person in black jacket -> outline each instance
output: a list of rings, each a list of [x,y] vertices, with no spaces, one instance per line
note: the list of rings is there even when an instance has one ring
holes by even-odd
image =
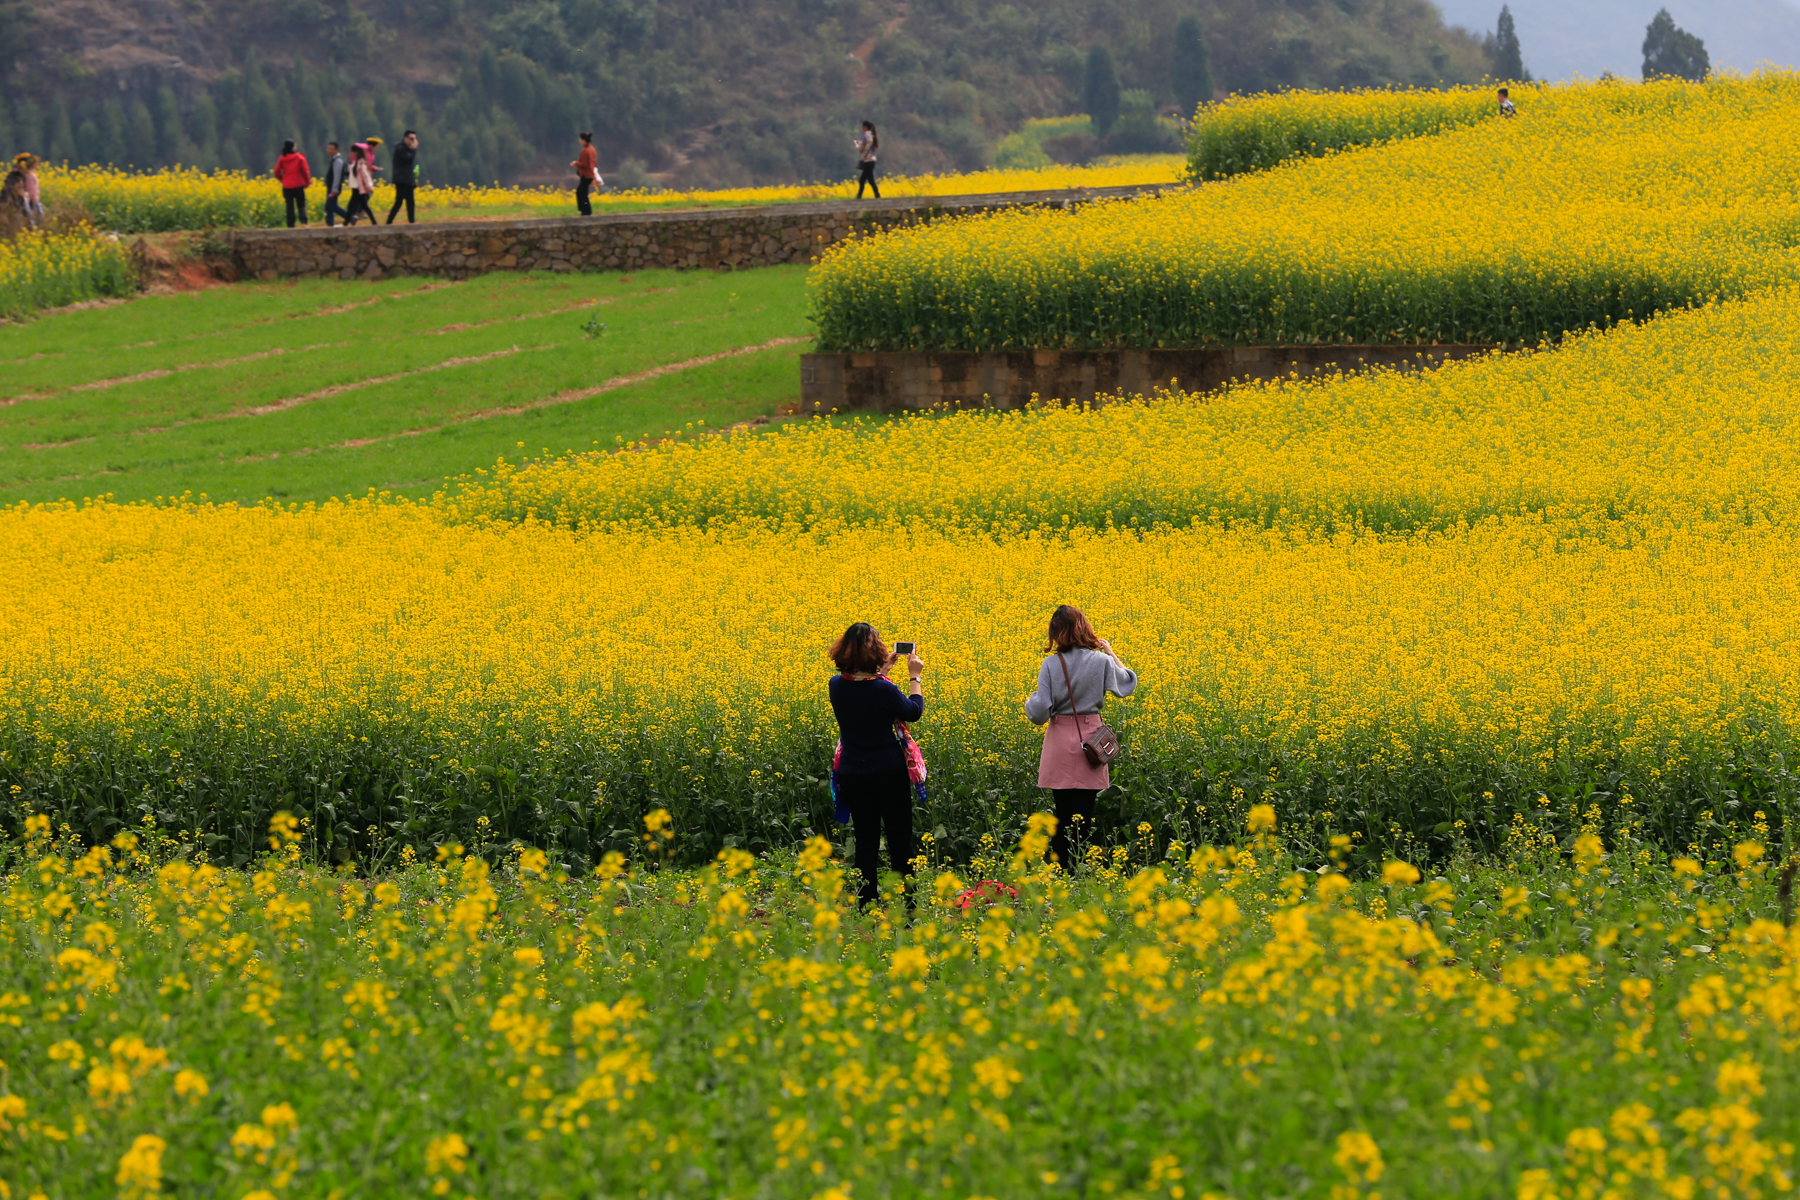
[[[905,694],[885,676],[898,660],[869,624],[861,622],[851,625],[827,652],[840,672],[829,680],[828,693],[840,733],[841,756],[836,767],[839,791],[849,810],[855,834],[855,864],[863,880],[859,893],[859,908],[879,898],[880,840],[885,828],[891,868],[903,876],[908,908],[912,907],[913,791],[895,722],[914,722],[923,715],[922,660],[916,653],[908,655],[909,692]]]
[[[327,227],[335,226],[335,217],[344,217],[348,222],[348,214],[338,201],[345,186],[348,175],[348,167],[340,152],[338,143],[334,141],[327,144],[328,157],[322,177],[325,189],[324,212]]]
[[[405,206],[408,223],[415,223],[415,165],[418,139],[415,131],[408,129],[392,153],[392,172],[391,181],[396,193],[393,206],[387,218],[387,223],[392,224],[402,205]]]

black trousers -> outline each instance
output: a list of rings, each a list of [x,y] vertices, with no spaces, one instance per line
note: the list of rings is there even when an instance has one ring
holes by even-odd
[[[345,213],[345,225],[353,225],[359,215],[366,216],[370,224],[375,224],[376,220],[369,204],[370,193],[353,192],[349,205]]]
[[[286,208],[286,221],[289,228],[295,227],[297,215],[299,224],[309,224],[307,210],[307,191],[305,187],[293,188],[283,187],[283,192]]]
[[[912,907],[913,789],[905,769],[865,775],[839,775],[839,788],[849,810],[856,839],[855,865],[863,880],[858,895],[860,908],[879,898],[880,838],[886,831],[890,867],[904,877],[907,905]]]
[[[579,181],[576,191],[578,210],[581,215],[592,215],[592,208],[590,200],[590,195],[594,180],[584,178]]]
[[[414,223],[415,219],[415,185],[410,183],[397,183],[394,185],[396,194],[394,203],[387,217],[387,223],[392,225],[403,204],[406,211],[408,223]]]
[[[1084,843],[1091,842],[1094,830],[1094,823],[1098,791],[1094,789],[1052,789],[1057,828],[1048,846],[1045,861],[1057,861],[1067,870],[1073,870],[1078,863],[1071,853],[1069,837],[1073,818],[1079,815],[1082,819],[1079,832]]]
[[[879,187],[875,180],[876,162],[861,162],[859,166],[859,173],[857,198],[862,199],[865,185],[873,191],[874,198],[880,199]]]

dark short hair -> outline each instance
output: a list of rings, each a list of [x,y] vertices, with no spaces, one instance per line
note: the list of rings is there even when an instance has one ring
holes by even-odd
[[[416,131],[412,129],[408,129],[403,132],[402,137],[411,136],[416,136]]]
[[[328,141],[327,146],[332,149],[336,150],[339,146],[339,143],[335,141]]]
[[[584,142],[591,142],[593,137],[592,131],[583,131],[579,133],[580,139]]]
[[[1498,88],[1498,96],[1505,97],[1509,95],[1509,89],[1505,87]]]
[[[1089,621],[1081,611],[1072,605],[1059,605],[1050,619],[1046,652],[1062,652],[1077,648],[1099,649],[1099,640]]]
[[[833,643],[827,653],[839,670],[845,674],[878,672],[886,666],[889,658],[889,650],[871,625],[865,622],[857,622],[848,627],[844,634]]]

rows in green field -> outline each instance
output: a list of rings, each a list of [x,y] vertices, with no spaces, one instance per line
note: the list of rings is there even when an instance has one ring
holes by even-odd
[[[340,472],[334,482],[352,488],[417,482],[472,468],[525,440],[532,448],[572,449],[662,433],[673,415],[718,421],[764,412],[796,392],[795,344],[746,354],[771,342],[792,343],[806,334],[799,268],[723,276],[653,272],[629,276],[493,276],[464,282],[254,285],[139,300],[128,305],[57,316],[0,331],[0,362],[8,368],[0,399],[0,497],[38,499],[106,492],[142,496],[154,485],[255,499],[237,490],[269,474],[257,462],[404,440],[423,443],[385,456],[393,470]],[[690,396],[666,413],[671,376],[617,389],[651,396],[598,395],[575,400],[568,421],[528,411],[622,379],[669,370],[706,370],[718,403]],[[270,478],[270,494],[319,495],[317,462],[291,478]],[[490,430],[451,440],[428,436],[476,419]],[[480,458],[465,457],[474,442],[484,445]]]
[[[712,429],[771,414],[797,396],[797,346],[768,350],[667,374],[572,403],[540,407],[516,414],[449,423],[420,434],[400,433],[355,446],[341,442],[318,450],[286,451],[275,457],[247,456],[234,460],[198,455],[145,464],[120,475],[91,474],[80,479],[0,491],[0,498],[58,499],[103,494],[129,499],[203,492],[214,499],[252,501],[269,498],[301,500],[360,494],[371,488],[420,497],[429,496],[451,478],[491,467],[497,458],[614,447],[616,438],[635,439],[703,420]]]

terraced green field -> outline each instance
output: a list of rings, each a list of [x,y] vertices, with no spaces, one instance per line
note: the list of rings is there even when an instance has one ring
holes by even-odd
[[[195,492],[226,500],[317,499],[375,488],[426,496],[446,477],[490,465],[498,456],[571,450],[662,435],[690,424],[714,427],[777,411],[798,399],[797,357],[807,340],[802,267],[722,275],[657,271],[633,275],[491,276],[476,280],[243,284],[55,314],[0,328],[0,503],[107,495],[126,500]]]

